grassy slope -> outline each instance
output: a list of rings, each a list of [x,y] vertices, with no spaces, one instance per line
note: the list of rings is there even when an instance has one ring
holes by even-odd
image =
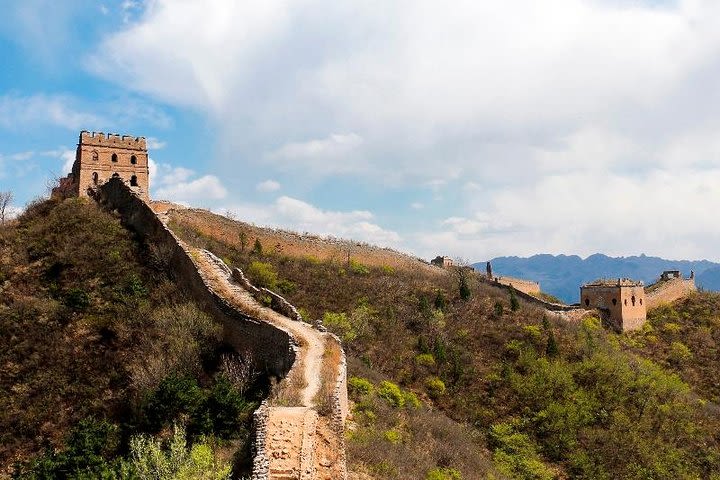
[[[307,253],[296,243],[290,255],[274,235],[266,237],[263,230],[197,210],[173,215],[173,228],[187,241],[210,250],[247,271],[253,262],[270,263],[280,278],[276,286],[312,319],[324,317],[326,325],[344,338],[350,358],[350,375],[371,379],[372,390],[352,388],[358,428],[348,443],[352,468],[382,478],[423,478],[433,467],[458,469],[465,478],[483,478],[493,470],[486,457],[489,445],[497,468],[514,478],[707,478],[720,468],[719,417],[714,404],[698,401],[697,394],[713,398],[709,387],[717,368],[711,364],[684,377],[692,387],[677,378],[657,350],[644,350],[635,337],[607,333],[590,320],[577,325],[544,318],[542,312],[524,305],[514,312],[506,293],[471,281],[472,296],[467,302],[459,299],[457,278],[424,268],[388,268],[375,257],[364,268],[364,248],[356,248],[351,256],[356,263],[347,265],[343,257],[315,258],[317,239],[309,240]],[[406,392],[415,392],[431,410],[399,408],[392,392],[382,391],[381,380],[390,378]],[[688,335],[709,346],[708,332],[687,324]],[[707,325],[714,324],[719,314],[714,304],[707,307]],[[442,419],[435,410],[474,428],[468,429]],[[257,238],[263,246],[263,254],[249,252]],[[690,316],[695,303],[680,306]],[[435,441],[428,440],[427,431],[434,431]]]
[[[167,277],[148,251],[112,216],[88,201],[69,199],[62,202],[47,201],[33,205],[16,221],[0,229],[0,439],[0,477],[13,462],[24,460],[45,450],[60,447],[69,430],[81,420],[88,418],[104,419],[121,426],[123,436],[138,431],[136,414],[139,403],[171,372],[194,376],[204,385],[211,382],[207,369],[219,344],[220,330],[190,302]]]

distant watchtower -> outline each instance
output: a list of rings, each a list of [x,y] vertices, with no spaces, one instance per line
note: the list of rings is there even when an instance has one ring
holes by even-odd
[[[138,137],[82,131],[80,135],[76,155],[71,174],[66,178],[62,179],[59,188],[64,189],[71,189],[77,196],[88,196],[88,192],[115,176],[119,177],[145,201],[149,201],[149,180],[148,157],[145,137]]]
[[[643,283],[627,279],[620,278],[615,280],[599,280],[581,286],[581,303],[583,307],[599,309],[607,318],[614,328],[619,331],[635,330],[641,328],[646,320],[647,305],[645,303],[645,291]]]

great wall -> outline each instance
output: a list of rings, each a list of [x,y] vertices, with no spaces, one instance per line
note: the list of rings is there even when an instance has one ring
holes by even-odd
[[[180,287],[222,325],[224,341],[239,352],[249,352],[257,370],[280,381],[253,415],[253,457],[252,480],[279,480],[346,479],[345,426],[348,410],[346,359],[340,340],[321,326],[306,323],[293,305],[275,292],[253,286],[239,268],[231,269],[211,252],[191,247],[180,240],[167,225],[172,206],[154,201],[155,210],[150,204],[146,142],[145,138],[91,133],[82,131],[72,171],[52,193],[92,197],[107,209],[117,212],[126,227],[133,230],[152,246]],[[541,297],[540,285],[533,281],[493,275],[489,262],[486,275],[477,275],[478,280],[507,291],[528,303],[570,321],[598,313],[615,329],[622,331],[640,328],[644,322],[647,309],[681,298],[696,290],[693,274],[686,280],[676,271],[664,272],[659,281],[645,289],[642,283],[623,279],[599,281],[581,286],[581,303],[573,305],[549,302]],[[449,257],[438,257],[430,263],[386,249],[369,249],[368,262],[386,266],[389,255],[392,266],[419,268],[438,274],[445,269],[474,270],[469,267],[456,267]],[[318,250],[323,257],[333,259],[339,254],[347,256],[349,262],[351,249],[362,245],[350,242],[313,237],[322,248]],[[304,251],[308,237],[278,230],[272,233],[279,246]]]
[[[116,176],[98,187],[94,194],[97,201],[107,209],[118,212],[123,223],[142,237],[159,252],[173,277],[204,309],[223,325],[224,340],[239,352],[251,352],[258,369],[281,380],[272,396],[254,414],[254,439],[253,480],[328,479],[343,479],[347,477],[344,438],[344,425],[348,410],[345,357],[338,337],[301,321],[298,316],[289,317],[259,303],[248,289],[254,286],[235,280],[244,276],[239,270],[234,272],[210,252],[192,248],[181,241],[143,199]],[[325,352],[334,348],[339,353],[334,365],[329,365],[335,373],[329,380],[333,383],[322,390],[320,373],[324,362],[334,357]],[[295,309],[278,294],[273,301],[278,311],[292,314]],[[319,399],[317,394],[329,391],[329,398]],[[319,412],[318,400],[326,404],[323,412]]]

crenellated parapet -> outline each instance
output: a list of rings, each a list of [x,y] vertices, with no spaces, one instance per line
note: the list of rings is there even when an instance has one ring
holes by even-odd
[[[106,134],[102,132],[98,132],[80,131],[79,144],[84,145],[89,145],[101,147],[106,147],[127,149],[144,151],[147,150],[146,137],[136,137],[128,135],[110,134]]]

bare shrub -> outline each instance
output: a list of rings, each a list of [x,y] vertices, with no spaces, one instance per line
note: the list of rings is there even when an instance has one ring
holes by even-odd
[[[259,373],[255,368],[253,356],[248,350],[241,355],[234,353],[227,353],[222,355],[220,359],[219,368],[220,373],[225,376],[232,385],[243,395],[253,384],[259,375]]]

